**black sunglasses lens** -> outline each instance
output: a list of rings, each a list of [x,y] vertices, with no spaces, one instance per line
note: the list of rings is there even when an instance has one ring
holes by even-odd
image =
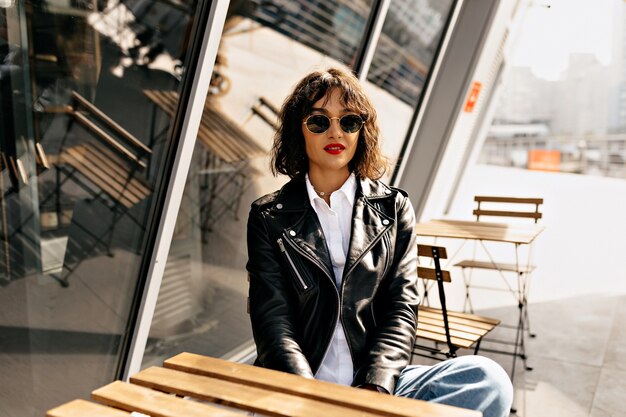
[[[311,115],[306,121],[306,125],[308,130],[313,133],[322,133],[326,131],[330,126],[330,119],[323,115]]]
[[[362,128],[363,122],[361,118],[357,115],[344,115],[340,120],[340,126],[344,132],[348,133],[352,133],[356,132]]]

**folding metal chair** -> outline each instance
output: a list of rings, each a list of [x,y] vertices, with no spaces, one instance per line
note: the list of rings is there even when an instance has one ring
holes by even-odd
[[[418,266],[418,275],[424,285],[424,299],[427,300],[429,287],[428,280],[436,281],[439,296],[440,308],[435,308],[423,305],[419,307],[418,318],[417,336],[412,355],[441,359],[456,357],[457,349],[474,347],[474,354],[478,353],[482,338],[499,324],[499,320],[473,314],[449,311],[447,307],[444,286],[444,282],[451,282],[450,272],[442,269],[440,259],[447,259],[447,253],[445,247],[422,245],[418,244],[418,257],[427,257],[434,263],[434,268]],[[422,345],[422,340],[433,342],[433,346]],[[422,353],[423,350],[429,354]]]

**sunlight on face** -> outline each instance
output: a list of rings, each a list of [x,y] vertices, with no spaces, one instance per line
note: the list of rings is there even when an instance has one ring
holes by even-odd
[[[309,160],[309,174],[315,173],[326,175],[339,175],[347,177],[349,173],[348,165],[354,156],[357,147],[359,132],[349,133],[344,132],[340,127],[338,119],[333,119],[329,128],[325,132],[318,134],[311,133],[303,123],[302,130],[304,136],[306,152]],[[346,108],[341,102],[341,91],[334,88],[331,92],[313,104],[311,114],[322,114],[332,118],[339,118],[347,114],[355,114],[353,110]]]

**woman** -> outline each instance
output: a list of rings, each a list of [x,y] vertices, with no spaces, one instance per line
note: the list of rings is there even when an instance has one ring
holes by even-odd
[[[346,71],[332,68],[322,72],[313,72],[300,81],[283,105],[272,153],[272,172],[288,175],[291,179],[282,189],[259,199],[252,204],[248,225],[248,270],[250,278],[250,316],[258,354],[257,365],[307,377],[399,395],[480,410],[487,417],[508,415],[512,396],[511,382],[501,367],[488,359],[474,356],[451,360],[432,366],[407,366],[415,337],[418,305],[414,211],[406,193],[377,181],[384,174],[385,163],[380,150],[376,112],[356,78]]]

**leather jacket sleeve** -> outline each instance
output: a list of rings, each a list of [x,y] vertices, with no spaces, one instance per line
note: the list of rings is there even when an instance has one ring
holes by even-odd
[[[385,291],[382,295],[386,304],[383,320],[378,323],[375,333],[371,335],[370,349],[363,365],[357,369],[353,385],[372,384],[385,388],[389,393],[393,393],[400,373],[408,364],[415,339],[417,323],[417,311],[419,303],[419,297],[417,291],[417,260],[416,239],[414,231],[415,217],[413,209],[408,197],[404,197],[397,211],[397,231],[393,263],[384,280],[386,286]]]
[[[288,284],[284,278],[275,248],[271,241],[263,216],[257,207],[253,206],[249,215],[247,231],[248,259],[247,268],[250,280],[249,295],[251,323],[255,341],[257,345],[258,361],[263,367],[291,373],[310,378],[314,377],[312,370],[296,339],[295,323],[293,309],[293,297],[290,297]]]

